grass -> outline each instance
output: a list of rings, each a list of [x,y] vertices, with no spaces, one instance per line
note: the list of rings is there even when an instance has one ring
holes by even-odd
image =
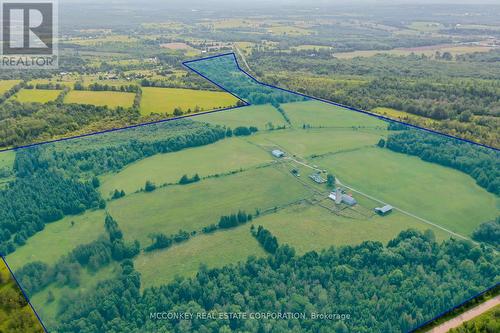
[[[133,105],[135,94],[131,93],[120,92],[100,91],[70,91],[67,95],[64,101],[66,103],[89,104],[99,106],[108,106],[109,108],[124,107],[130,107]]]
[[[41,261],[49,264],[53,264],[62,256],[68,253],[80,244],[84,244],[92,242],[105,233],[104,224],[105,212],[101,210],[98,211],[88,212],[82,215],[76,216],[70,216],[56,222],[46,225],[45,229],[41,232],[28,239],[25,245],[20,247],[6,258],[10,266],[15,270],[17,270],[27,263],[35,261]],[[70,224],[74,221],[74,227]]]
[[[401,231],[411,228],[422,230],[430,229],[434,231],[438,240],[447,239],[451,235],[441,230],[427,225],[415,219],[397,212],[385,217],[374,216],[368,219],[355,219],[339,216],[321,207],[302,204],[279,212],[275,214],[268,215],[256,220],[254,224],[263,226],[274,234],[282,244],[288,244],[292,246],[300,253],[304,253],[314,250],[318,251],[333,246],[358,244],[364,241],[379,241],[385,243],[394,238]]]
[[[14,165],[16,154],[14,151],[8,151],[4,152],[0,152],[0,171],[3,170],[12,170]],[[13,178],[14,177],[11,176],[7,177],[0,177],[0,186],[13,179]]]
[[[367,148],[361,150],[328,156],[313,161],[334,174],[344,183],[397,207],[463,235],[470,235],[476,226],[483,222],[493,219],[498,213],[499,198],[479,187],[471,177],[458,171],[431,163],[425,162],[416,157],[412,157],[378,148]]]
[[[158,286],[171,281],[177,276],[189,277],[195,275],[201,264],[205,265],[209,268],[216,268],[246,260],[249,255],[264,256],[265,253],[250,232],[250,225],[245,225],[226,231],[217,232],[213,234],[198,236],[186,242],[166,250],[162,250],[140,255],[135,260],[135,267],[141,274],[143,283],[142,287]]]
[[[304,102],[292,103],[281,105],[295,127],[301,127],[305,124],[317,127],[351,127],[355,126],[372,127],[387,127],[386,123],[374,117],[361,113],[319,101],[308,101]]]
[[[129,166],[122,171],[104,176],[101,180],[101,192],[104,197],[108,197],[116,189],[123,190],[127,193],[132,193],[143,188],[147,180],[153,181],[156,185],[167,183],[177,183],[184,174],[193,175],[197,172],[201,177],[224,173],[259,164],[272,159],[270,154],[238,138],[232,138],[211,145],[184,150],[179,152],[157,155],[140,161]]]
[[[492,48],[487,46],[467,45],[456,45],[442,44],[444,45],[439,45],[417,48],[403,48],[388,50],[373,50],[361,51],[343,52],[335,53],[335,57],[341,59],[350,59],[358,57],[371,57],[380,54],[384,54],[396,56],[407,56],[411,54],[423,54],[427,56],[433,56],[438,51],[442,53],[449,52],[453,55],[458,55],[479,52],[489,52]]]
[[[56,100],[59,95],[63,92],[59,90],[52,90],[30,89],[23,89],[9,99],[16,100],[21,103],[42,103],[42,104],[50,102]]]
[[[2,95],[13,87],[17,84],[21,82],[20,80],[0,80],[0,95]]]
[[[193,112],[197,106],[202,110],[210,110],[228,107],[236,105],[238,100],[233,96],[227,93],[223,92],[205,91],[188,89],[166,88],[149,88],[143,88],[143,93],[141,107],[141,114],[146,115],[154,113],[161,113],[172,114],[177,107],[181,108],[185,113],[190,108]]]
[[[350,128],[333,130],[324,128],[322,129],[302,129],[282,130],[274,132],[269,132],[254,136],[249,139],[252,142],[261,146],[265,149],[269,150],[280,148],[289,154],[293,155],[304,156],[317,155],[361,148],[369,146],[374,146],[386,132],[382,130],[366,129],[352,129]]]
[[[262,210],[284,205],[294,202],[310,195],[311,191],[295,181],[290,181],[290,175],[272,167],[267,167],[220,178],[209,179],[194,184],[182,186],[170,186],[158,189],[152,193],[137,193],[112,202],[108,205],[109,212],[116,218],[127,239],[137,239],[147,246],[150,242],[148,237],[149,233],[162,232],[168,234],[175,234],[181,229],[189,231],[198,230],[205,226],[218,222],[221,216],[237,212],[241,209],[249,213],[254,213],[256,209]]]
[[[270,123],[275,127],[283,126],[286,125],[285,121],[278,111],[273,108],[269,105],[256,105],[220,112],[199,116],[193,119],[195,120],[234,128],[241,126],[254,126],[260,129],[261,131],[267,128]]]

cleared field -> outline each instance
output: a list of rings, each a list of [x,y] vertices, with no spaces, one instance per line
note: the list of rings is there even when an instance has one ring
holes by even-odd
[[[104,197],[108,197],[115,189],[124,190],[127,194],[132,193],[143,188],[147,180],[153,181],[156,185],[167,183],[177,183],[184,174],[193,175],[197,172],[201,177],[223,173],[237,170],[272,160],[270,153],[266,152],[255,146],[250,144],[239,138],[232,138],[211,145],[184,150],[179,152],[157,155],[130,165],[121,172],[104,176],[101,180],[101,192]]]
[[[249,225],[245,225],[232,230],[217,232],[210,235],[201,235],[194,238],[185,243],[178,245],[166,250],[157,251],[141,255],[135,259],[135,267],[141,274],[143,283],[142,287],[145,288],[152,286],[157,286],[171,281],[177,276],[194,276],[202,264],[210,268],[220,267],[246,260],[250,255],[261,256],[266,255],[256,240],[251,234]]]
[[[0,169],[3,168],[12,169],[13,167],[16,155],[17,154],[13,151],[7,151],[5,152],[0,152]]]
[[[79,245],[89,243],[97,239],[105,233],[104,224],[105,213],[102,209],[98,211],[88,212],[82,215],[67,217],[59,221],[46,225],[45,229],[41,232],[28,239],[25,245],[19,248],[13,253],[7,256],[8,263],[16,270],[23,266],[24,264],[35,261],[41,261],[50,264],[55,263],[59,258],[72,250]]]
[[[317,101],[308,101],[303,102],[283,104],[282,106],[295,127],[302,127],[304,124],[316,127],[387,127],[387,123],[374,117],[333,105]]]
[[[320,50],[331,50],[334,48],[330,46],[320,45],[301,45],[299,46],[291,48],[299,51],[303,51],[305,50],[309,51]]]
[[[435,164],[422,161],[418,158],[392,152],[388,150],[376,148],[367,148],[361,150],[328,156],[313,161],[334,174],[345,184],[374,197],[463,235],[470,235],[476,226],[483,222],[493,219],[498,215],[499,198],[479,187],[471,177],[458,171]]]
[[[148,115],[154,113],[161,113],[172,114],[176,108],[181,108],[185,113],[190,108],[193,112],[197,106],[202,110],[210,110],[228,107],[235,106],[238,100],[233,96],[225,92],[203,91],[199,90],[168,88],[157,88],[145,87],[143,91],[141,107],[141,114]]]
[[[0,95],[2,95],[17,84],[21,82],[20,80],[0,80]]]
[[[23,89],[9,99],[16,100],[21,103],[47,103],[56,100],[59,95],[61,94],[62,90],[52,90],[30,89]]]
[[[270,150],[280,148],[289,154],[296,155],[303,157],[352,150],[376,145],[380,139],[386,134],[386,130],[366,129],[338,129],[333,131],[330,129],[294,129],[263,133],[249,138],[249,141],[259,145],[265,149]]]
[[[213,124],[235,128],[239,126],[254,126],[264,131],[271,124],[276,127],[287,125],[284,119],[276,109],[269,105],[256,105],[230,110],[204,115],[196,116],[193,120],[205,122]]]
[[[234,175],[205,180],[198,183],[183,186],[177,185],[158,189],[152,193],[137,193],[109,203],[108,209],[118,222],[126,237],[130,239],[137,239],[147,246],[150,242],[148,235],[155,232],[162,232],[168,234],[175,234],[181,229],[189,231],[198,230],[205,226],[218,222],[221,216],[237,212],[241,209],[249,213],[254,213],[256,209],[263,210],[285,205],[307,197],[311,195],[311,191],[295,180],[288,174],[272,167],[247,171]]]
[[[396,212],[385,217],[375,216],[369,219],[353,219],[336,215],[321,207],[308,205],[298,205],[273,214],[268,215],[256,220],[254,224],[263,226],[272,232],[281,243],[293,246],[299,253],[303,253],[314,250],[318,251],[332,246],[357,244],[367,240],[386,242],[394,238],[400,231],[412,228],[424,231],[428,229],[433,230],[438,240],[448,239],[450,234],[427,225],[415,219]]]
[[[111,108],[122,107],[130,107],[133,105],[135,94],[131,93],[120,92],[100,91],[75,91],[73,90],[68,93],[65,98],[64,103],[90,104],[100,106],[107,106]]]

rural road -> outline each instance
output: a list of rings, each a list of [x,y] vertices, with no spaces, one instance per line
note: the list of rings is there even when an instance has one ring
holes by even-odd
[[[459,326],[465,322],[470,320],[486,312],[496,306],[500,304],[500,294],[494,298],[487,301],[446,322],[438,326],[427,332],[428,333],[447,333],[450,329],[455,328]]]

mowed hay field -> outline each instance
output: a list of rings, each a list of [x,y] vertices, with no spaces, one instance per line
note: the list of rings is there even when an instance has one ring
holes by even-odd
[[[197,173],[202,177],[234,171],[272,161],[271,154],[239,138],[231,138],[210,145],[188,149],[178,152],[156,155],[130,165],[120,172],[106,175],[101,178],[101,193],[106,199],[115,189],[122,190],[129,194],[144,188],[146,181],[151,181],[158,185],[168,183],[177,183],[184,174],[191,176]]]
[[[23,89],[9,99],[12,100],[16,100],[21,103],[47,103],[56,100],[59,95],[61,94],[62,90],[53,90],[31,89]]]
[[[270,105],[254,105],[250,106],[208,114],[197,116],[193,120],[234,128],[241,126],[255,126],[261,131],[267,129],[270,123],[275,127],[285,126],[286,122],[280,113],[275,108]]]
[[[0,80],[0,95],[2,95],[13,87],[17,84],[21,82],[20,80]]]
[[[292,125],[298,128],[304,125],[309,125],[315,127],[382,127],[386,128],[388,123],[375,117],[319,101],[306,101],[304,102],[300,102],[284,104],[282,106],[292,123]]]
[[[225,92],[204,91],[198,90],[170,88],[157,88],[147,87],[142,89],[141,114],[148,115],[153,113],[164,114],[172,114],[176,108],[181,108],[185,113],[190,108],[193,112],[197,106],[202,110],[206,111],[221,108],[225,108],[237,105],[238,99],[231,95]]]
[[[175,234],[181,229],[188,231],[198,230],[213,223],[218,223],[221,216],[236,213],[241,210],[254,214],[256,209],[263,210],[292,203],[312,195],[311,190],[305,187],[297,181],[288,173],[273,167],[266,167],[219,178],[211,178],[194,184],[169,186],[158,189],[154,192],[133,194],[109,203],[108,209],[111,214],[118,222],[127,239],[138,239],[143,244],[149,245],[150,241],[148,237],[150,233],[161,232],[168,234]]]
[[[383,201],[463,235],[470,235],[479,224],[496,218],[500,201],[496,196],[479,187],[471,177],[458,171],[432,163],[425,162],[417,158],[379,148],[368,148],[360,150],[314,159],[315,163],[333,173],[345,184]]]
[[[102,91],[75,91],[73,90],[68,93],[65,98],[64,102],[70,104],[70,103],[83,104],[89,104],[99,106],[107,106],[111,108],[122,107],[128,108],[132,106],[135,98],[135,94],[133,93],[120,92]]]

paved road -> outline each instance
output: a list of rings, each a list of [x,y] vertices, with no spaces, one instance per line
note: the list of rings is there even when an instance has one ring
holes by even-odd
[[[447,333],[451,329],[458,327],[465,322],[470,320],[486,312],[496,306],[500,304],[500,295],[494,298],[487,301],[446,322],[438,326],[427,332],[428,333]]]

